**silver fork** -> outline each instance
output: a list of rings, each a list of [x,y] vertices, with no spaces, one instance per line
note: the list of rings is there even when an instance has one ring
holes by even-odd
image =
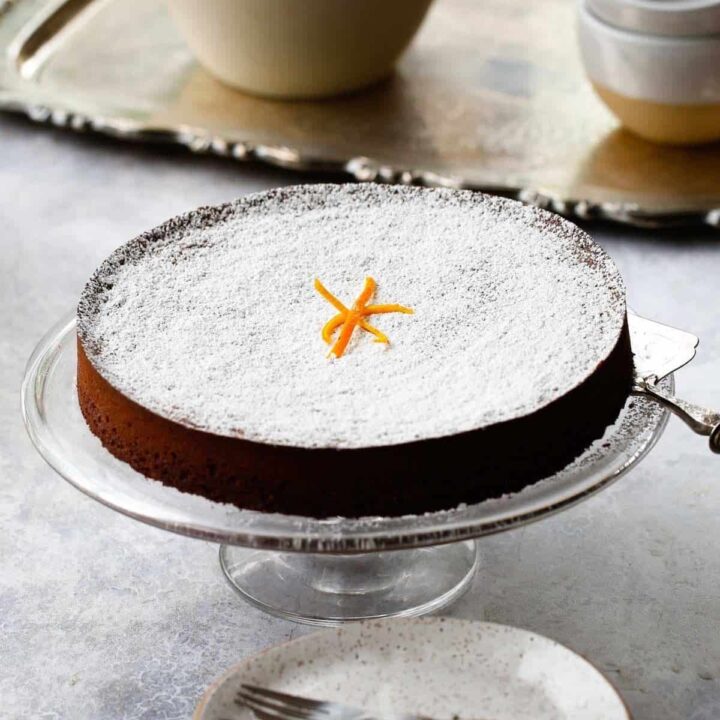
[[[261,720],[380,720],[379,716],[361,708],[333,702],[311,699],[256,686],[243,684],[235,699],[237,705],[249,708]],[[390,715],[383,715],[382,720],[432,720],[424,716],[397,713]]]

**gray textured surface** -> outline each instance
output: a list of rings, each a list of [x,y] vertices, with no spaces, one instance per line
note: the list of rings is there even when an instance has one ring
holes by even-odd
[[[0,128],[0,396],[0,718],[146,719],[188,717],[204,686],[236,659],[307,630],[266,616],[240,603],[219,575],[215,546],[163,533],[112,513],[78,493],[48,469],[27,440],[19,412],[19,387],[26,358],[45,329],[74,304],[85,278],[108,252],[129,237],[185,209],[296,180],[288,174],[74,136],[2,118]],[[705,442],[673,420],[661,443],[635,472],[604,493],[557,517],[482,542],[483,565],[475,586],[448,614],[520,625],[564,642],[598,664],[619,687],[638,720],[707,720],[720,718],[720,458],[711,456]],[[678,376],[679,391],[688,398],[720,407],[720,289],[720,236],[632,232],[608,227],[590,229],[617,261],[628,283],[631,304],[641,314],[689,329],[703,338],[698,358]]]

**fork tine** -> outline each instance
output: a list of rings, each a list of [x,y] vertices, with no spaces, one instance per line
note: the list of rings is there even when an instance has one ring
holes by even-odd
[[[235,704],[241,707],[250,709],[254,713],[264,713],[283,720],[285,720],[286,716],[282,710],[276,707],[270,706],[266,707],[266,706],[251,699],[238,694],[235,699]]]
[[[246,705],[253,710],[261,710],[274,713],[278,716],[284,718],[292,718],[298,720],[307,720],[314,717],[312,709],[301,708],[290,704],[283,704],[279,702],[259,697],[240,691],[237,695],[236,701]]]
[[[316,700],[297,696],[266,688],[247,684],[242,684],[241,689],[254,697],[270,699],[290,705],[320,712],[328,712],[323,708],[328,704],[324,701]]]
[[[235,703],[239,706],[245,709],[249,709],[256,717],[262,720],[287,720],[286,716],[280,713],[272,713],[255,706],[235,700]]]

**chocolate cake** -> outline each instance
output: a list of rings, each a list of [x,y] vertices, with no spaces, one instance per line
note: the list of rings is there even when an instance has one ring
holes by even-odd
[[[104,262],[86,285],[78,307],[78,397],[86,423],[109,451],[141,473],[184,491],[251,509],[321,517],[406,514],[450,508],[515,491],[561,469],[580,454],[616,420],[631,388],[632,367],[623,282],[613,262],[582,230],[555,215],[508,200],[467,192],[366,185],[307,185],[248,196],[230,204],[198,210],[172,220],[123,245]]]

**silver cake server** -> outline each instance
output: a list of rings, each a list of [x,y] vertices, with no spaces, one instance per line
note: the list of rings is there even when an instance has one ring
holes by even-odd
[[[658,386],[658,382],[668,375],[684,366],[694,358],[699,341],[697,337],[684,331],[629,313],[628,318],[632,348],[634,353],[635,373],[633,394],[651,398],[667,408],[682,420],[695,432],[704,436],[709,436],[710,449],[716,453],[720,453],[720,413],[677,398]]]

